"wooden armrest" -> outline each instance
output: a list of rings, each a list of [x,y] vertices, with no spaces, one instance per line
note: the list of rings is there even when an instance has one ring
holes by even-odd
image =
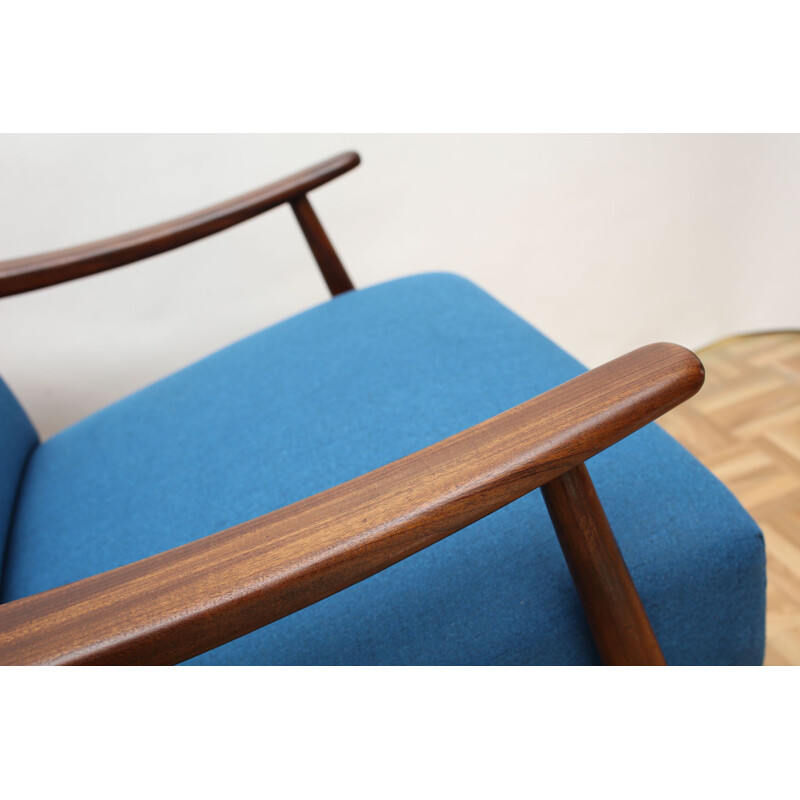
[[[0,662],[8,664],[164,664],[180,662],[243,635],[361,581],[552,480],[651,421],[693,395],[701,387],[705,371],[695,354],[675,344],[655,344],[633,351],[472,428],[334,488],[243,524],[138,562],[61,587],[0,606]]]
[[[357,153],[347,152],[322,162],[262,188],[170,221],[92,243],[33,256],[0,262],[0,297],[7,296],[52,285],[127,264],[173,249],[225,229],[284,203],[301,199],[307,193],[357,166],[361,162]]]

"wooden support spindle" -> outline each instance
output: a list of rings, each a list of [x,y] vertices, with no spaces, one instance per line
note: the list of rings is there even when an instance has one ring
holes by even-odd
[[[578,593],[596,646],[604,665],[665,665],[664,658],[634,584],[616,541],[585,465],[581,464],[541,487],[560,544]]]
[[[333,296],[354,289],[354,286],[305,194],[291,201],[293,211],[330,291]]]

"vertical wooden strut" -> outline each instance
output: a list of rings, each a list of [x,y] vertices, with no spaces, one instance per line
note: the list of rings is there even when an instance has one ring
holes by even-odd
[[[330,291],[333,296],[354,289],[354,286],[305,194],[301,196],[291,201],[293,211]]]
[[[563,552],[581,601],[595,643],[604,665],[665,665],[664,658],[585,465],[581,464],[541,487],[543,495]]]

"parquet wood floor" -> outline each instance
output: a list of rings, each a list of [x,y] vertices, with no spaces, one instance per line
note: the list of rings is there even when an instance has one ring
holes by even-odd
[[[707,371],[706,384],[697,396],[663,417],[660,423],[729,487],[760,526],[765,536],[767,555],[767,640],[765,665],[800,665],[800,332],[746,335],[718,343],[699,352]]]

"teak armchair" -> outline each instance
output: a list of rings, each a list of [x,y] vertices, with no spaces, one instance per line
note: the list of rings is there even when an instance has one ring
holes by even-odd
[[[444,275],[418,276],[357,292],[308,201],[308,193],[359,164],[356,153],[346,153],[256,191],[179,219],[95,243],[0,263],[0,297],[37,289],[134,262],[213,234],[283,203],[290,203],[334,300],[233,346],[39,444],[19,404],[0,381],[0,534],[8,537],[0,621],[0,662],[7,664],[174,664],[206,654],[204,663],[592,663],[631,664],[760,662],[763,653],[764,559],[761,534],[728,492],[662,431],[644,426],[700,390],[705,372],[696,355],[674,344],[648,345],[589,372],[466,280]],[[646,602],[641,600],[584,463],[603,451],[602,474],[626,539]],[[536,532],[542,514],[539,487],[585,615],[583,623],[550,536]]]

